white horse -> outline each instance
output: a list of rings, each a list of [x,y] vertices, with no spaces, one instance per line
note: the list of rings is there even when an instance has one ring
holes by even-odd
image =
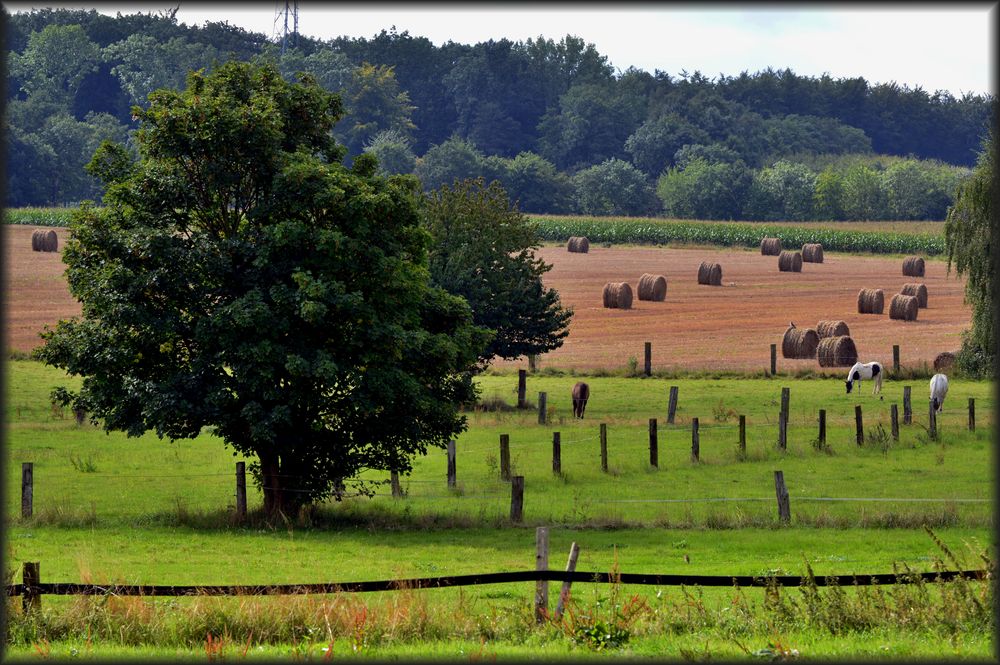
[[[861,380],[874,379],[874,384],[873,395],[880,392],[882,384],[883,369],[880,363],[876,362],[862,363],[858,362],[850,369],[846,383],[846,393],[851,393],[853,385],[856,380],[859,384],[859,392]]]
[[[930,381],[930,398],[932,402],[932,406],[936,412],[940,413],[943,409],[943,403],[948,391],[948,380],[946,375],[938,373],[934,375]]]

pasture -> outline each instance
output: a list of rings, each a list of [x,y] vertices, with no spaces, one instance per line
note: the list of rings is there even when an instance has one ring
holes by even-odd
[[[457,488],[447,489],[445,452],[432,449],[402,481],[408,496],[394,500],[383,485],[375,497],[332,502],[280,528],[233,524],[233,458],[211,434],[173,443],[111,435],[51,408],[46,394],[63,380],[58,371],[27,360],[7,363],[8,488],[19,487],[20,461],[33,461],[35,518],[20,520],[17,491],[7,493],[8,576],[24,561],[40,561],[44,580],[175,584],[294,583],[378,579],[532,569],[534,526],[551,527],[550,566],[561,569],[571,541],[581,544],[580,570],[704,574],[804,574],[807,561],[816,575],[891,572],[898,566],[930,571],[943,554],[920,526],[925,523],[971,568],[982,567],[978,555],[991,547],[993,384],[955,380],[939,422],[940,440],[927,438],[924,379],[886,381],[881,401],[863,383],[861,392],[845,395],[840,378],[717,379],[589,377],[592,396],[582,423],[571,417],[570,389],[578,377],[528,375],[528,401],[548,393],[549,423],[538,424],[535,410],[469,411],[469,430],[457,439]],[[306,654],[321,658],[329,642],[322,616],[334,622],[333,654],[380,657],[448,656],[577,657],[593,652],[557,627],[531,628],[532,583],[387,594],[275,599],[123,599],[110,609],[79,598],[46,597],[49,633],[19,622],[10,656],[35,656],[45,633],[54,653],[195,656],[205,653],[206,632],[228,630],[230,658],[239,656],[246,641],[255,646],[245,657]],[[804,653],[826,657],[848,654],[923,656],[941,653],[942,627],[900,632],[890,621],[825,637],[803,617],[781,623],[762,590],[627,587],[614,591],[627,600],[635,594],[651,609],[628,624],[634,636],[621,654],[679,657],[697,652],[735,658],[779,639]],[[509,522],[509,484],[497,479],[498,438],[510,434],[512,466],[526,478],[524,521]],[[888,432],[888,404],[900,401],[904,384],[913,386],[914,423],[901,427],[899,442],[877,439],[879,425]],[[517,374],[498,372],[479,378],[484,404],[516,403]],[[946,653],[965,656],[986,655],[991,643],[985,627],[954,638]],[[574,591],[581,615],[606,609],[611,588],[580,584]],[[776,516],[772,473],[782,468],[791,494],[792,523],[782,527]],[[774,447],[781,387],[790,387],[788,451]],[[737,632],[725,614],[741,593],[757,618]],[[369,641],[354,652],[351,616],[370,611]],[[659,421],[659,469],[648,464],[648,418]],[[551,474],[552,432],[563,436],[563,475]],[[738,458],[734,412],[747,417],[747,455]],[[608,425],[609,471],[601,471],[597,428],[602,421]],[[826,408],[828,449],[815,449],[816,413]],[[864,406],[867,443],[856,446],[853,405]],[[700,462],[690,460],[690,423],[700,417]],[[674,425],[665,425],[669,386],[680,388]],[[977,430],[969,433],[964,408],[970,396],[977,401]],[[119,631],[85,647],[86,628]],[[260,507],[260,496],[251,488],[250,510]],[[703,607],[692,621],[691,602]],[[792,603],[799,591],[783,592]],[[426,616],[418,627],[413,612]]]
[[[928,367],[939,352],[957,349],[971,312],[962,301],[965,282],[947,274],[943,259],[927,257],[928,306],[913,323],[855,313],[859,288],[884,288],[888,298],[910,279],[901,274],[902,255],[872,256],[826,251],[824,264],[806,264],[801,273],[779,273],[776,259],[754,248],[605,246],[591,242],[589,254],[568,253],[563,244],[545,244],[539,255],[555,267],[543,277],[575,311],[569,338],[527,377],[527,409],[515,409],[519,362],[499,363],[478,379],[481,404],[467,410],[468,428],[456,441],[456,484],[448,487],[446,451],[432,448],[402,479],[403,499],[391,496],[387,472],[369,471],[360,477],[375,496],[346,496],[269,527],[260,520],[261,495],[249,482],[249,523],[235,520],[235,456],[208,430],[194,440],[171,442],[104,431],[50,404],[50,389],[78,381],[31,360],[6,362],[5,579],[19,583],[22,562],[40,561],[42,581],[148,584],[293,584],[533,570],[535,527],[550,527],[549,568],[562,569],[572,541],[582,547],[577,570],[706,575],[859,574],[983,567],[995,558],[993,539],[995,385],[953,377],[935,440],[928,431]],[[453,659],[627,657],[682,659],[992,657],[991,585],[980,583],[782,590],[575,584],[567,617],[536,627],[532,617],[533,582],[444,589],[299,597],[158,599],[45,596],[40,617],[24,616],[19,599],[8,601],[7,659],[68,658],[314,659],[347,658]],[[80,312],[67,290],[58,253],[30,252],[31,226],[4,226],[8,298],[3,318],[10,350],[21,356],[37,346],[39,328]],[[782,359],[781,340],[789,321],[811,328],[821,319],[845,319],[862,358],[892,366],[892,344],[900,345],[902,371],[885,382],[880,400],[869,381],[845,395],[846,368],[820,368],[815,360]],[[669,282],[664,302],[636,301],[628,311],[602,308],[601,287],[612,280],[636,283],[642,273],[663,274]],[[523,520],[510,519],[511,483],[500,478],[500,435],[509,436],[511,473],[525,477]],[[902,406],[904,386],[912,389],[913,421],[891,436],[890,406]],[[21,462],[33,463],[33,517],[21,518]],[[581,378],[592,387],[585,420],[573,419],[570,389]],[[723,286],[697,286],[697,267],[707,259],[723,265]],[[783,525],[776,509],[774,471],[783,471],[792,517]],[[786,449],[777,448],[782,387],[790,390]],[[657,418],[658,466],[649,464],[649,428]],[[646,341],[651,342],[653,377],[638,377]],[[561,474],[551,471],[554,433],[561,441]],[[674,423],[666,422],[670,387],[679,393]],[[777,376],[767,376],[770,343],[778,345]],[[600,424],[607,426],[607,470],[601,468]],[[862,407],[864,443],[856,442],[855,408]],[[819,410],[826,416],[826,445],[817,440]],[[539,392],[547,393],[546,422],[538,423]],[[692,459],[693,420],[698,419],[699,459]],[[968,400],[975,400],[976,430],[968,429]],[[745,419],[745,452],[738,449],[740,415]],[[604,634],[624,636],[620,645],[601,641]],[[551,583],[550,608],[560,585]]]

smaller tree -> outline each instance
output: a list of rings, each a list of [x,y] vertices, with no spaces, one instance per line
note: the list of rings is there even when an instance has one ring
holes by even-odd
[[[804,165],[779,160],[772,166],[757,171],[754,175],[752,184],[750,188],[745,212],[749,218],[765,220],[791,220],[800,221],[812,218],[816,176]]]
[[[663,204],[664,211],[670,216],[691,219],[736,219],[741,215],[752,178],[751,172],[741,160],[731,163],[720,162],[712,163],[697,156],[683,167],[670,169],[659,178],[656,191]]]
[[[688,122],[675,113],[668,113],[641,125],[626,141],[624,145],[626,151],[631,155],[633,164],[650,176],[656,176],[674,164],[675,154],[685,145],[709,143],[709,137],[707,133]]]
[[[480,367],[485,368],[495,356],[509,360],[526,355],[541,354],[560,347],[567,335],[572,310],[562,307],[557,291],[544,287],[542,276],[552,268],[535,255],[539,243],[534,227],[510,202],[502,186],[496,180],[487,187],[481,178],[443,186],[426,196],[424,208],[425,224],[433,239],[429,256],[432,284],[464,298],[471,306],[474,325],[494,331],[494,339],[480,355]]]
[[[599,215],[622,215],[641,216],[654,214],[660,206],[654,192],[644,174],[631,164],[622,160],[613,158],[577,173],[573,180],[576,192],[576,202],[579,213]]]
[[[874,169],[864,164],[856,164],[848,169],[843,177],[843,205],[846,218],[850,220],[877,220],[886,218],[887,204],[879,173]]]

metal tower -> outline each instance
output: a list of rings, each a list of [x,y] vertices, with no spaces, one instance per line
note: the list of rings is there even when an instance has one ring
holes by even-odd
[[[298,28],[298,0],[289,1],[285,0],[282,7],[277,8],[275,23],[277,24],[279,20],[283,20],[282,36],[281,43],[281,55],[285,54],[288,45],[289,29],[289,15],[291,15],[293,24],[292,29],[293,42],[292,47],[297,46]]]

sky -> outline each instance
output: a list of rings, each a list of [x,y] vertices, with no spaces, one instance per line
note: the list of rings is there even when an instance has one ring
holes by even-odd
[[[390,27],[429,39],[437,46],[449,41],[470,44],[503,37],[517,42],[541,36],[558,40],[570,33],[593,45],[620,72],[632,66],[652,73],[659,70],[674,76],[699,71],[710,78],[786,67],[803,76],[863,77],[871,83],[893,82],[928,91],[949,90],[953,95],[995,93],[997,2],[859,4],[730,3],[713,5],[678,3],[430,3],[332,3],[299,1],[299,34],[325,40],[344,35],[369,38]],[[247,2],[238,5],[176,0],[172,2],[114,3],[56,3],[52,6],[94,8],[106,14],[166,11],[178,6],[177,21],[200,26],[206,21],[223,21],[280,39],[285,1]],[[28,2],[3,2],[10,13],[47,5]]]

